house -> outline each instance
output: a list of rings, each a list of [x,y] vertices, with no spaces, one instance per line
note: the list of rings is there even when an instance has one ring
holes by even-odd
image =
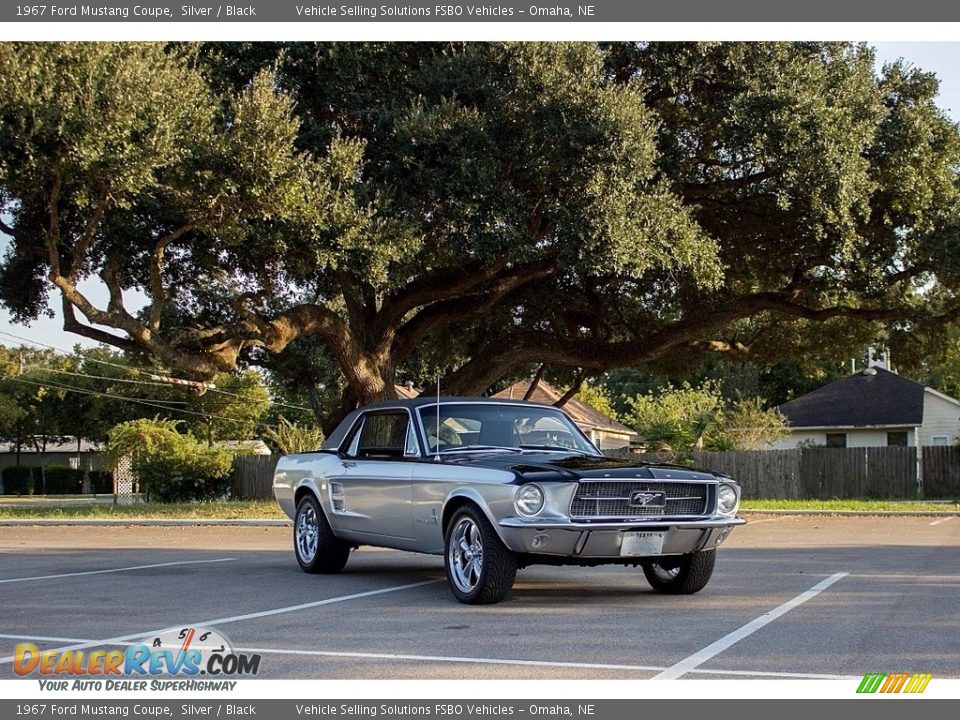
[[[960,434],[960,401],[880,367],[868,368],[781,405],[778,410],[790,421],[790,435],[772,445],[772,449],[789,449],[806,445],[834,447],[923,446],[955,444]]]
[[[603,450],[629,447],[639,442],[639,436],[630,428],[609,417],[591,406],[578,400],[574,397],[567,401],[562,408],[599,449]],[[551,405],[561,398],[562,393],[541,379],[537,384],[528,400],[539,403]],[[523,399],[530,387],[530,381],[520,381],[493,396],[497,398],[510,399]]]
[[[272,455],[271,451],[269,447],[263,440],[257,439],[251,440],[233,440],[215,441],[213,444],[216,448],[225,450],[234,455]]]

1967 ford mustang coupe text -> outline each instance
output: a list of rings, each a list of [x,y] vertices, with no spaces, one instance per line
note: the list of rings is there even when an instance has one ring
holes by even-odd
[[[478,398],[419,398],[371,405],[351,413],[317,452],[285,456],[278,465],[274,481],[275,498],[294,523],[294,553],[303,571],[332,574],[343,569],[353,548],[369,545],[443,555],[450,588],[460,602],[475,604],[500,602],[510,590],[518,568],[536,564],[595,566],[603,564],[639,565],[653,589],[666,593],[694,593],[704,588],[713,573],[716,549],[743,520],[736,517],[741,492],[737,483],[725,475],[669,466],[646,465],[604,457],[565,413],[553,406]]]

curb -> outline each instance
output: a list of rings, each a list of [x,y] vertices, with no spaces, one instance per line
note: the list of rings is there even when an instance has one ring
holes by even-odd
[[[742,510],[738,513],[745,516],[757,515],[802,516],[848,516],[852,517],[863,516],[898,517],[949,517],[960,516],[960,510],[931,511],[887,510],[805,510],[801,509],[793,510],[764,510],[752,509],[750,510]]]
[[[292,521],[277,519],[155,519],[141,518],[119,519],[59,519],[37,518],[35,519],[0,519],[0,527],[45,526],[88,526],[92,527],[125,526],[191,527],[200,526],[233,526],[256,527],[292,527]]]

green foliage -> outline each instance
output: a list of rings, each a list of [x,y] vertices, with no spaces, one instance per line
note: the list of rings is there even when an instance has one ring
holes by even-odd
[[[60,494],[81,494],[84,476],[84,471],[80,469],[75,469],[65,466],[50,465],[43,468],[43,491],[45,495]]]
[[[759,397],[736,400],[724,410],[718,428],[717,438],[713,444],[713,449],[757,450],[765,448],[770,444],[789,436],[788,422],[785,416],[774,410],[766,408]]]
[[[668,449],[677,452],[693,449],[702,449],[707,435],[712,433],[717,426],[723,407],[723,401],[716,384],[709,382],[695,388],[686,383],[678,387],[668,386],[655,394],[636,396],[627,400],[629,410],[623,419],[648,441],[657,445],[657,449]]]
[[[178,421],[155,418],[151,420],[142,419],[120,423],[109,431],[105,454],[111,465],[115,465],[122,457],[129,456],[134,461],[158,454],[162,447],[175,445],[181,437],[177,431]]]
[[[232,462],[231,454],[223,450],[207,447],[191,436],[178,436],[174,439],[163,439],[152,452],[141,454],[133,463],[133,468],[144,492],[153,500],[161,502],[180,502],[190,500],[203,500],[222,499],[229,492]]]
[[[936,105],[937,78],[900,62],[876,71],[871,49],[852,43],[238,43],[205,45],[141,43],[8,43],[0,47],[0,210],[14,243],[0,264],[0,300],[21,321],[42,314],[52,287],[74,307],[82,333],[103,338],[92,326],[113,329],[111,342],[205,380],[254,362],[272,367],[288,395],[319,414],[390,396],[397,376],[423,381],[442,372],[448,391],[478,394],[524,367],[545,363],[562,374],[583,368],[592,376],[635,364],[659,378],[689,378],[709,351],[747,354],[763,373],[783,358],[834,357],[882,333],[917,334],[925,318],[960,308],[960,131]],[[257,427],[253,410],[232,429],[194,422],[192,430],[209,442]],[[81,295],[80,280],[102,280],[112,300],[99,309]],[[122,293],[141,288],[150,302],[138,313],[122,310]],[[631,391],[610,393],[615,410],[627,412],[626,399],[657,386],[633,381]],[[16,425],[20,405],[0,403],[0,423]],[[758,379],[745,376],[723,383],[726,397]],[[703,442],[712,430],[693,424],[693,443]]]
[[[694,450],[733,450],[760,449],[786,435],[787,420],[774,410],[766,409],[760,397],[729,401],[724,398],[716,381],[706,381],[695,387],[687,383],[677,387],[668,385],[654,392],[629,398],[625,401],[629,409],[622,419],[637,431],[652,450],[667,450],[678,453]]]
[[[132,456],[132,468],[139,480],[142,490],[155,500],[162,502],[219,498],[226,494],[229,488],[232,455],[226,451],[206,446],[190,434],[182,435],[176,431],[177,421],[155,420],[128,421],[110,430],[107,455],[113,463],[122,456]]]
[[[216,390],[207,391],[200,395],[191,396],[187,409],[195,413],[202,413],[204,417],[192,417],[187,422],[188,430],[209,444],[223,440],[245,440],[253,437],[270,405],[269,395],[261,373],[249,370],[239,374],[223,373],[215,377]]]
[[[2,469],[2,473],[3,493],[9,495],[33,495],[40,476],[38,467],[16,466],[9,466]]]
[[[575,397],[582,402],[592,407],[607,416],[616,419],[617,415],[613,407],[611,398],[604,386],[585,383],[580,389]]]
[[[89,470],[88,476],[91,492],[95,494],[109,494],[113,492],[113,473],[108,470]]]
[[[264,433],[265,438],[280,452],[284,454],[307,452],[318,449],[323,441],[324,435],[320,429],[314,425],[309,425],[294,423],[280,415],[277,425],[266,429]]]

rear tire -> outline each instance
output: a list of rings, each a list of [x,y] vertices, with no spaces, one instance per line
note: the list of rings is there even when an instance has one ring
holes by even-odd
[[[712,576],[715,567],[716,551],[701,551],[682,556],[672,561],[665,558],[663,564],[649,560],[641,563],[646,578],[655,591],[666,594],[692,594],[700,591],[707,585]]]
[[[517,569],[517,557],[501,541],[498,534],[484,514],[475,506],[467,505],[456,512],[447,527],[445,535],[445,565],[449,586],[456,599],[465,604],[493,604],[502,601],[514,585]]]
[[[323,573],[327,574],[340,572],[345,567],[352,546],[335,536],[317,499],[312,493],[307,493],[298,504],[294,522],[294,549],[298,563],[303,571],[309,573]]]

